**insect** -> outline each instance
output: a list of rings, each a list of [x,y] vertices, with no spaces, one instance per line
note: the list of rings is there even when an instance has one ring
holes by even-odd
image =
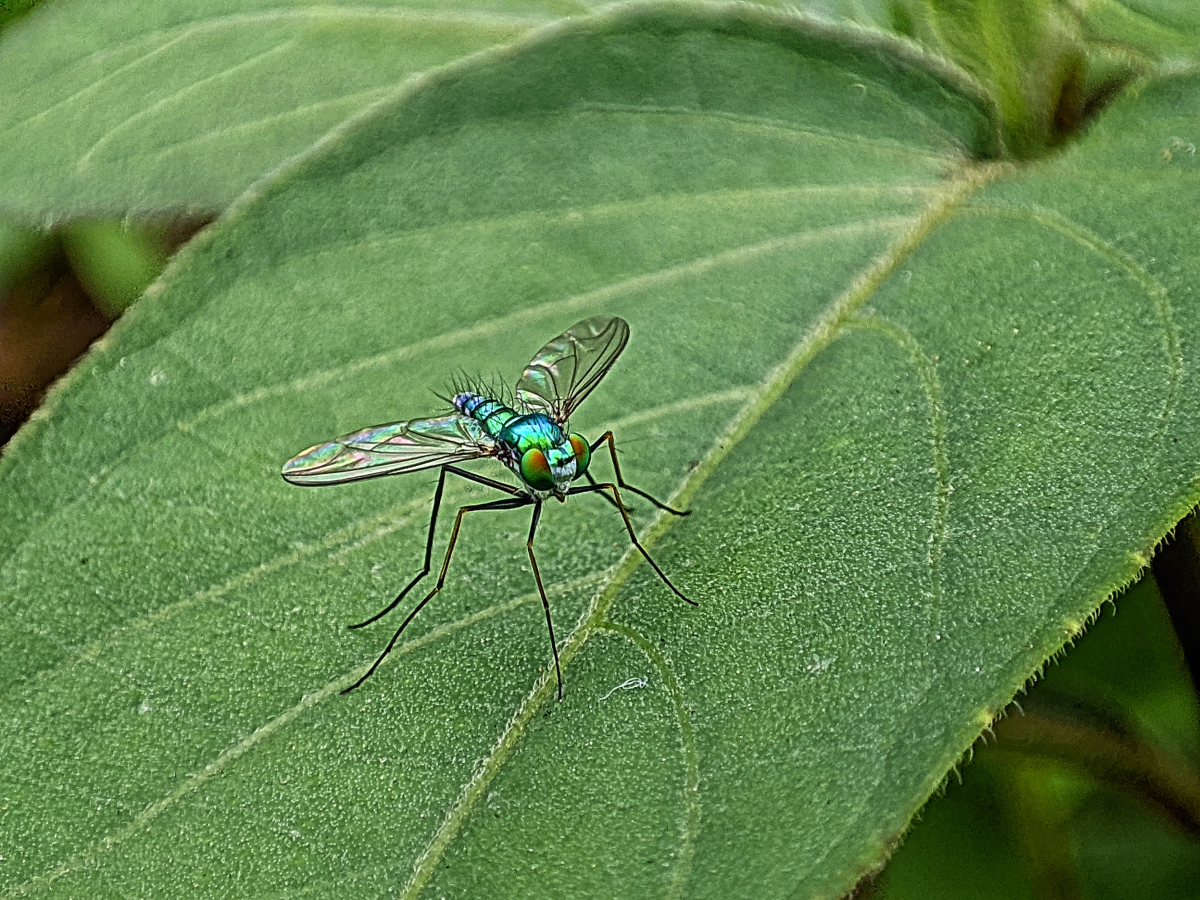
[[[562,700],[562,675],[547,598],[534,551],[534,542],[544,502],[552,497],[562,503],[569,496],[597,492],[619,511],[631,542],[675,595],[693,606],[697,605],[673,585],[637,539],[620,491],[624,488],[669,513],[683,517],[691,512],[675,509],[623,481],[611,430],[591,442],[568,429],[570,416],[606,375],[629,341],[629,325],[619,317],[593,317],[577,323],[544,346],[527,366],[508,405],[479,388],[459,390],[450,399],[454,414],[369,427],[305,450],[284,464],[281,475],[290,483],[307,486],[332,484],[439,468],[422,569],[385,608],[351,629],[367,626],[392,612],[418,583],[430,573],[435,531],[447,474],[498,490],[508,496],[489,502],[465,505],[459,509],[436,584],[405,618],[373,665],[346,693],[360,686],[381,664],[415,616],[443,588],[464,515],[471,512],[533,507],[526,547],[546,619],[558,682],[558,698]],[[518,487],[460,468],[457,464],[481,458],[497,459],[517,477]],[[606,443],[616,482],[597,482],[588,470],[592,455]],[[587,485],[573,485],[581,477]]]

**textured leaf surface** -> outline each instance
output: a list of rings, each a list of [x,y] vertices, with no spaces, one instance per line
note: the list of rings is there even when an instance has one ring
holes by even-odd
[[[333,5],[300,0],[103,0],[58,0],[13,28],[0,42],[0,70],[6,101],[0,109],[0,209],[28,223],[70,218],[220,209],[256,180],[348,118],[392,94],[405,77],[508,40],[561,16],[584,14],[595,5],[578,0],[511,0],[449,4],[443,0],[361,0]],[[1189,0],[1107,1],[1089,4],[1080,19],[1084,33],[1100,42],[1158,58],[1195,57],[1200,41],[1200,23]],[[826,0],[801,4],[829,15],[875,19],[884,28],[896,26],[891,5]],[[944,51],[936,27],[917,36]],[[1006,41],[989,34],[985,42],[995,53]]]
[[[1083,5],[1064,0],[1022,0],[1022,7],[1038,2],[1049,16],[1061,11],[1078,24],[1081,36],[1094,43],[1095,50],[1109,41],[1125,50],[1143,53],[1159,58],[1184,54],[1193,58],[1200,43],[1200,18],[1192,0],[1093,0]],[[1005,5],[990,0],[969,4],[931,4],[922,0],[805,0],[799,7],[826,16],[845,19],[912,34],[926,22],[995,12],[993,27],[1004,22]]]
[[[410,74],[511,39],[534,26],[587,8],[573,0],[512,0],[504,3],[368,0],[324,5],[302,0],[103,0],[62,0],[48,5],[6,35],[0,45],[0,75],[5,85],[5,102],[0,109],[0,207],[26,220],[190,209],[219,210],[254,181],[352,115],[390,93]]]
[[[751,11],[667,9],[589,19],[417,83],[406,97],[262,189],[194,244],[19,436],[0,468],[0,848],[4,896],[247,896],[728,897],[837,896],[878,861],[946,771],[1030,674],[1143,565],[1149,549],[1196,499],[1200,325],[1196,158],[1162,151],[1197,128],[1198,78],[1151,84],[1113,108],[1082,145],[1028,171],[974,161],[994,151],[994,126],[964,80],[889,42]],[[419,618],[399,651],[357,694],[338,696],[371,661],[391,629],[343,630],[384,603],[419,565],[433,478],[417,475],[312,491],[283,484],[278,466],[305,446],[371,423],[432,413],[455,370],[514,378],[541,344],[579,318],[622,315],[633,333],[622,359],[571,423],[590,435],[612,426],[631,482],[696,510],[668,521],[642,503],[634,520],[658,562],[701,606],[680,604],[630,552],[612,508],[584,497],[546,511],[537,545],[562,643],[567,699],[555,703],[544,624],[524,554],[524,513],[468,515],[447,588]],[[488,495],[454,485],[450,506]]]

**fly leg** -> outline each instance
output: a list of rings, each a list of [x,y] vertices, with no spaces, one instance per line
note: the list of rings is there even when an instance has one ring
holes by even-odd
[[[584,476],[587,481],[592,487],[596,487],[598,483],[593,477],[589,471],[585,471]],[[615,508],[619,509],[615,500],[606,493],[600,493],[599,495]]]
[[[536,502],[530,498],[523,496],[516,496],[486,503],[463,506],[459,509],[441,570],[435,586],[412,610],[399,627],[383,651],[365,674],[353,685],[343,690],[343,694],[353,691],[369,678],[390,653],[403,631],[427,603],[442,589],[459,532],[462,520],[466,513],[474,511],[515,509]],[[456,470],[454,474],[465,474]]]
[[[432,513],[428,531],[423,568],[389,604],[367,620],[347,626],[351,629],[358,629],[375,622],[395,609],[414,586],[430,572],[435,529],[447,472],[515,496],[520,496],[520,492],[508,485],[458,468],[451,465],[441,466],[437,487],[434,494]]]
[[[612,499],[621,515],[632,543],[640,552],[665,584],[681,599],[694,606],[699,606],[696,602],[691,600],[675,587],[651,557],[638,540],[616,485],[611,483],[601,483],[580,487],[573,487],[568,491],[568,495],[572,495],[602,491],[611,491]],[[681,515],[686,513],[676,513]]]
[[[681,516],[691,515],[691,510],[679,510],[666,505],[647,493],[625,482],[622,475],[617,457],[614,437],[612,431],[607,431],[590,445],[590,450],[593,454],[601,444],[607,442],[616,478],[617,485],[648,500],[657,507],[674,515]],[[624,514],[626,509],[620,501],[609,498],[607,494],[601,494],[607,499]],[[591,486],[598,487],[597,482],[591,477],[590,473],[585,472],[585,476]]]
[[[539,594],[545,611],[547,625],[553,653],[558,683],[558,698],[561,703],[563,695],[563,685],[557,645],[554,636],[550,610],[533,547],[535,536],[541,513],[542,505],[540,501],[535,501],[533,514],[527,541],[527,548]]]

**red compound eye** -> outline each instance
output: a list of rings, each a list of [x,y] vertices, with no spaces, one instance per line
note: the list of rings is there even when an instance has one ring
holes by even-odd
[[[530,449],[523,454],[520,461],[520,469],[523,480],[534,489],[540,491],[548,491],[553,489],[555,483],[547,460],[543,452],[539,449]]]
[[[575,477],[582,477],[586,471],[590,460],[590,448],[588,443],[581,434],[570,434],[569,440],[573,449],[576,461],[576,468]]]

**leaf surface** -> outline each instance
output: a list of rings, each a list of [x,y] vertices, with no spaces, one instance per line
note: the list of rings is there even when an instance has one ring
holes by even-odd
[[[333,4],[270,0],[110,0],[100,3],[66,0],[49,4],[5,35],[0,45],[0,74],[6,86],[0,129],[6,139],[0,146],[0,208],[25,221],[197,210],[220,210],[254,181],[317,140],[324,132],[389,94],[411,74],[512,39],[532,27],[588,8],[574,0],[513,0],[503,3],[367,0]]]
[[[0,758],[2,896],[504,896],[837,897],[876,864],[955,761],[1045,659],[1144,564],[1151,548],[1196,499],[1200,309],[1195,157],[1162,151],[1195,128],[1200,78],[1162,80],[1119,102],[1079,147],[1027,170],[983,161],[996,151],[995,118],[966,78],[900,43],[757,9],[661,7],[616,12],[551,28],[516,46],[419,79],[404,96],[249,196],[195,243],[61,387],[0,464]],[[387,602],[419,567],[434,478],[417,475],[312,491],[283,484],[278,466],[303,447],[372,423],[432,414],[455,371],[514,379],[544,341],[588,315],[622,315],[633,328],[627,352],[571,422],[588,436],[613,428],[630,482],[695,510],[680,520],[637,503],[633,522],[657,562],[700,606],[681,604],[636,557],[613,509],[588,496],[546,510],[536,544],[565,664],[566,700],[557,704],[542,611],[526,568],[527,512],[468,514],[448,580],[384,667],[354,695],[338,695],[369,666],[391,629],[343,630]],[[492,495],[450,483],[442,523],[456,506]]]

